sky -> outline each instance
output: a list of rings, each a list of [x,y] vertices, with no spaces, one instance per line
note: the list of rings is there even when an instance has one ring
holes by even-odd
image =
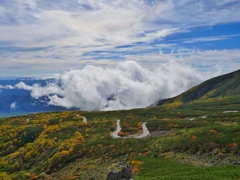
[[[134,61],[147,68],[159,66],[169,61],[177,61],[181,63],[186,63],[197,71],[210,77],[239,69],[240,65],[240,0],[200,0],[196,1],[190,0],[96,0],[0,0],[0,77],[21,76],[39,76],[63,73],[70,70],[81,69],[89,65],[101,67],[115,67],[123,61]]]
[[[37,84],[31,86],[25,82],[10,86],[4,86],[0,84],[0,89],[24,89],[30,92],[32,97],[36,99],[47,95],[50,104],[69,108],[75,107],[87,110],[102,110],[125,109],[145,107],[153,103],[157,100],[175,96],[184,91],[212,77],[240,69],[240,0],[234,0],[118,0],[73,0],[69,1],[63,0],[0,0],[0,79],[4,79],[21,77],[56,78],[54,82],[45,86],[41,86]]]

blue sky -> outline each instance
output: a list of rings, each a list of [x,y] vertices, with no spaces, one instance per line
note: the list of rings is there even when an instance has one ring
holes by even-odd
[[[239,69],[240,65],[240,0],[200,0],[196,1],[190,0],[75,0],[68,1],[64,0],[0,0],[0,78],[7,76],[31,76],[46,75],[54,73],[60,73],[67,70],[80,69],[88,65],[92,65],[104,67],[112,67],[121,61],[132,60],[146,67],[155,67],[172,60],[189,64],[199,72],[211,74],[209,76],[233,71]]]

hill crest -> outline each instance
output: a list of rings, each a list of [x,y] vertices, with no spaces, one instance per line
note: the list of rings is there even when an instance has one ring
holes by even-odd
[[[239,95],[240,93],[240,70],[238,70],[227,74],[218,76],[208,80],[196,86],[177,96],[170,98],[157,101],[154,105],[157,106],[165,105],[173,103],[186,103],[198,100],[206,100],[210,98],[222,97],[227,96]]]

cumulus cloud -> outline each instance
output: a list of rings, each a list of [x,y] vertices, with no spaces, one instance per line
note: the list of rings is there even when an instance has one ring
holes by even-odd
[[[19,89],[32,90],[32,87],[25,84],[26,83],[21,82],[15,85],[15,87]],[[34,85],[37,86],[37,85],[38,84]]]
[[[194,69],[187,65],[178,63],[174,61],[164,63],[161,66],[150,69],[145,68],[134,61],[126,61],[119,63],[115,68],[106,68],[89,65],[80,70],[73,70],[66,72],[62,75],[55,82],[47,84],[46,86],[41,86],[37,84],[29,86],[22,82],[16,85],[17,88],[22,89],[30,90],[32,98],[48,97],[48,103],[52,105],[62,106],[67,108],[76,107],[85,110],[104,110],[125,109],[145,107],[160,99],[174,96],[201,82],[204,79]]]
[[[15,87],[11,85],[0,85],[0,89],[14,89]]]

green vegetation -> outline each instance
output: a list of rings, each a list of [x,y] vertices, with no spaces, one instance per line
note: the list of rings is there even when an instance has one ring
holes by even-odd
[[[205,100],[214,101],[216,97],[217,99],[220,98],[220,99],[226,96],[231,96],[233,97],[240,94],[240,83],[239,85],[240,79],[240,70],[224,75],[213,78],[204,82],[173,98],[165,99],[166,100],[161,100],[156,104],[158,105],[162,105],[173,106],[180,105],[184,103],[195,101],[203,101]]]
[[[120,160],[128,162],[131,166],[136,179],[205,179],[240,179],[240,96],[236,88],[229,93],[224,93],[214,86],[219,96],[207,96],[188,102],[180,102],[181,98],[161,106],[123,111],[95,112],[87,112],[75,111],[34,114],[0,119],[0,179],[6,180],[15,179],[93,179],[105,179],[108,172],[116,161]],[[121,119],[122,134],[142,133],[141,123],[146,122],[150,133],[148,137],[141,139],[126,138],[122,139],[114,139],[110,134],[116,129],[116,119]],[[83,116],[87,118],[88,122],[83,123]],[[222,85],[217,87],[226,87]]]
[[[228,179],[239,179],[240,167],[234,164],[238,163],[240,152],[240,112],[227,112],[230,110],[240,110],[240,97],[236,96],[233,98],[216,99],[213,101],[199,101],[181,105],[177,107],[162,106],[143,109],[136,109],[125,111],[95,112],[82,112],[76,111],[35,114],[30,115],[5,118],[0,121],[0,131],[1,135],[0,140],[0,178],[4,179],[38,179],[62,177],[67,178],[104,179],[113,162],[119,159],[123,159],[132,165],[136,179],[172,179],[183,179],[187,177],[190,179],[209,179],[221,177]],[[121,124],[123,131],[132,134],[137,132],[141,132],[141,123],[146,121],[151,135],[144,139],[113,139],[110,134],[116,127],[116,120],[121,118]],[[87,118],[88,122],[84,124],[82,115]],[[100,165],[101,173],[97,170]],[[211,165],[216,165],[212,167],[207,167]]]
[[[157,158],[141,157],[142,158],[138,158],[144,163],[140,165],[140,169],[143,169],[136,175],[135,179],[138,180],[146,180],[144,179],[153,180],[171,179],[182,180],[187,180],[185,179],[192,180],[204,180],[235,179],[239,179],[240,177],[239,171],[239,167],[235,166],[228,166],[206,167],[197,167],[190,165],[184,164],[177,162],[160,158],[158,160]]]

